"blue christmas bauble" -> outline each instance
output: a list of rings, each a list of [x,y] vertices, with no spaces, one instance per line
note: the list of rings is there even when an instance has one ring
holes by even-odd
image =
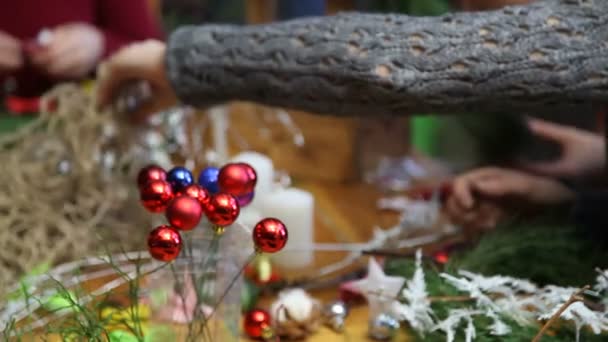
[[[202,170],[199,176],[198,180],[199,184],[212,194],[219,193],[218,176],[220,171],[219,168],[213,167],[209,167]]]
[[[191,172],[187,168],[181,167],[175,167],[169,171],[167,175],[167,181],[171,185],[174,192],[176,193],[184,189],[193,183],[193,177]]]

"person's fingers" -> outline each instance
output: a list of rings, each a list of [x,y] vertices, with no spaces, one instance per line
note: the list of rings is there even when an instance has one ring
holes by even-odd
[[[474,191],[484,197],[497,198],[513,195],[525,195],[530,189],[527,180],[520,177],[515,176],[513,177],[505,177],[481,179],[475,182],[472,186]]]
[[[70,56],[68,57],[55,61],[48,65],[47,72],[49,75],[60,78],[67,78],[78,77],[83,73],[79,67],[79,58],[76,56]]]
[[[473,229],[474,229],[478,228],[478,224],[480,219],[480,214],[479,210],[472,210],[470,211],[465,213],[460,217],[459,221],[460,221],[462,226],[466,226],[466,228]]]
[[[547,139],[552,140],[559,143],[563,143],[566,139],[567,140],[571,137],[575,130],[571,127],[553,123],[543,120],[535,118],[528,118],[528,126],[534,135]]]
[[[462,208],[457,204],[455,199],[452,195],[446,202],[444,206],[444,211],[448,218],[452,221],[458,220],[459,217],[462,216],[463,212]]]
[[[83,72],[81,65],[82,57],[83,52],[78,49],[67,49],[65,50],[57,50],[57,55],[52,58],[50,62],[46,67],[46,72],[52,76],[61,77],[77,77],[82,76]]]
[[[7,70],[14,70],[20,68],[23,64],[23,60],[20,55],[13,53],[0,53],[0,70],[6,69]]]
[[[49,49],[45,47],[40,47],[36,49],[32,49],[30,53],[29,54],[29,58],[33,64],[37,66],[42,67],[49,64],[51,60],[51,57]]]
[[[11,36],[0,31],[0,48],[2,49],[19,50],[21,45],[21,42],[17,39]]]
[[[128,81],[137,80],[146,80],[147,76],[146,66],[141,64],[137,63],[137,54],[129,47],[120,51],[108,60],[100,65],[97,76],[98,76],[97,97],[98,105],[103,106],[108,105],[121,85]]]
[[[452,197],[456,205],[465,210],[471,209],[474,205],[474,199],[473,194],[471,190],[470,179],[465,176],[464,177],[460,177],[453,181],[452,186]]]
[[[495,229],[498,224],[503,218],[503,210],[495,203],[485,203],[480,209],[481,215],[480,213],[477,223],[477,228],[482,230],[487,231]]]
[[[483,223],[482,219],[477,211],[474,211],[463,214],[465,215],[455,217],[451,219],[451,222],[456,225],[467,231],[471,231],[480,230],[482,227],[482,223]]]
[[[21,46],[21,42],[14,38],[4,33],[0,32],[0,69],[12,70],[20,68],[23,64],[23,59]]]
[[[482,168],[468,173],[455,179],[452,183],[452,195],[460,206],[465,210],[471,209],[475,204],[475,183],[481,180],[494,178],[500,175],[500,169],[489,167],[487,168]]]
[[[78,52],[81,48],[66,35],[56,35],[52,42],[47,46],[35,50],[30,57],[33,63],[48,72],[49,69],[54,68],[53,65],[63,64],[63,58],[73,58],[73,54]]]
[[[149,116],[162,110],[170,107],[176,104],[173,98],[165,96],[153,96],[153,97],[145,99],[139,103],[139,105],[127,112],[129,119],[132,123],[139,123],[145,121]]]
[[[575,172],[570,165],[566,161],[562,159],[557,160],[553,161],[537,162],[521,161],[518,164],[518,168],[531,173],[549,176],[560,176],[569,175]]]
[[[452,196],[446,203],[444,208],[444,212],[449,220],[453,223],[457,225],[461,226],[465,228],[475,228],[476,223],[479,219],[479,212],[476,208],[468,210],[463,208]]]

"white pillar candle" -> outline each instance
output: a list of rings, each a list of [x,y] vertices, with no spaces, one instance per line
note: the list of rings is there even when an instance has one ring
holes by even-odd
[[[209,112],[211,123],[213,140],[215,152],[216,152],[217,160],[220,164],[224,164],[228,159],[228,143],[227,139],[228,121],[229,120],[228,115],[229,114],[226,108],[222,106],[212,107],[214,108],[209,109]]]
[[[308,266],[313,263],[314,257],[313,245],[314,241],[314,199],[311,193],[299,189],[292,188],[278,189],[261,199],[261,212],[263,217],[273,217],[279,219],[286,225],[288,232],[288,240],[284,250],[273,255],[273,261],[279,265],[285,267],[298,268]]]
[[[241,224],[251,231],[256,224],[263,218],[261,214],[257,209],[250,206],[246,206],[248,207],[241,208],[239,216],[236,221]]]
[[[274,182],[274,168],[272,160],[264,154],[249,151],[247,152],[242,152],[231,159],[232,162],[241,162],[249,164],[256,170],[257,178],[257,183],[255,189],[255,195],[250,207],[259,208],[262,199],[272,191]]]

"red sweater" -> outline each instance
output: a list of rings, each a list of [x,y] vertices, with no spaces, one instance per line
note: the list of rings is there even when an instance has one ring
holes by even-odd
[[[105,40],[105,56],[109,55],[121,47],[132,42],[152,38],[162,38],[160,26],[147,0],[0,0],[0,30],[5,32],[24,41],[34,39],[41,30],[45,28],[51,29],[59,25],[72,22],[84,22],[94,25],[103,33]],[[17,84],[17,94],[23,96],[37,96],[49,88],[56,80],[51,79],[31,66],[25,66],[22,70],[11,76],[16,78]],[[0,78],[0,86],[4,85],[4,80]]]

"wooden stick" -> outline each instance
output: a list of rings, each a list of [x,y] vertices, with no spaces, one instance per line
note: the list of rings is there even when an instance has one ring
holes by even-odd
[[[432,302],[465,302],[474,300],[475,299],[469,296],[434,296],[436,297],[430,296],[432,297],[428,297],[429,301]]]
[[[587,285],[572,295],[568,300],[568,301],[563,304],[556,313],[551,316],[550,318],[543,326],[537,334],[533,339],[532,342],[538,342],[542,337],[548,329],[556,320],[560,318],[562,314],[568,307],[576,302],[584,301],[584,298],[580,295],[591,287]]]

